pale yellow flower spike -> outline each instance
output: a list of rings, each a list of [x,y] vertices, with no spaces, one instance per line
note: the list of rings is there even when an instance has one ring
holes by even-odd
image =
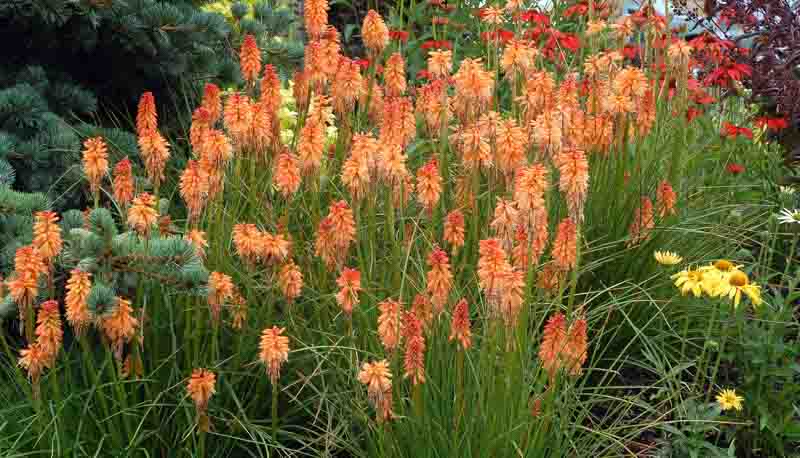
[[[680,264],[684,259],[675,252],[668,251],[654,251],[654,258],[659,264],[668,266]]]

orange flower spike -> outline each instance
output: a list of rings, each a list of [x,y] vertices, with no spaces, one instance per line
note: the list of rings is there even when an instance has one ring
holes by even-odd
[[[529,226],[534,226],[536,222],[532,219],[536,210],[544,208],[545,205],[544,196],[550,185],[548,178],[548,168],[540,163],[536,163],[518,170],[515,181],[514,194],[514,199],[522,215],[523,221]]]
[[[84,140],[83,158],[83,168],[89,182],[92,194],[97,194],[99,190],[103,177],[107,173],[109,168],[107,146],[102,137],[95,137]]]
[[[222,307],[231,296],[234,291],[234,286],[231,279],[228,275],[218,272],[211,272],[208,281],[208,295],[207,299],[211,311],[212,321],[216,326],[219,322],[220,314]]]
[[[501,240],[496,238],[481,240],[479,244],[479,254],[478,269],[479,285],[491,301],[496,298],[497,294],[505,288],[505,278],[511,271],[511,267],[508,261],[506,253],[503,249]]]
[[[417,198],[430,216],[438,203],[442,189],[442,180],[439,171],[438,161],[434,157],[417,171]]]
[[[412,310],[404,313],[403,321],[405,325],[405,330],[406,346],[403,365],[404,369],[404,377],[411,380],[412,385],[417,385],[425,382],[425,339],[422,330],[422,324]]]
[[[554,263],[560,270],[569,270],[575,267],[577,252],[577,224],[570,218],[566,218],[558,225],[555,239],[553,243],[552,254]]]
[[[195,404],[198,416],[198,429],[207,433],[210,429],[210,423],[207,413],[208,404],[211,398],[216,392],[215,386],[216,384],[216,375],[212,372],[206,369],[198,368],[200,369],[194,369],[187,383],[187,392]]]
[[[356,102],[366,95],[366,90],[364,80],[361,74],[359,65],[354,61],[345,57],[340,57],[339,68],[332,82],[331,89],[331,94],[333,101],[333,106],[336,112],[340,116],[347,116],[354,106]]]
[[[128,225],[138,233],[145,236],[149,235],[153,225],[155,225],[158,219],[158,212],[156,209],[156,199],[148,193],[142,193],[134,198],[133,203],[128,212],[127,219]]]
[[[153,93],[148,91],[143,93],[140,98],[138,105],[136,121],[137,133],[140,137],[146,133],[157,129],[157,113]]]
[[[362,384],[366,385],[369,399],[375,408],[378,414],[378,422],[389,421],[392,417],[391,407],[392,403],[392,374],[386,359],[372,363],[364,362],[360,371],[357,377]]]
[[[148,177],[153,183],[156,189],[164,179],[164,170],[170,155],[169,149],[169,145],[162,135],[156,130],[150,130],[143,133],[138,138],[138,143],[141,155],[144,161],[145,167]]]
[[[398,348],[401,339],[400,330],[400,314],[402,306],[399,302],[392,299],[388,299],[377,304],[380,311],[378,319],[378,334],[384,347],[387,352],[392,352]]]
[[[261,233],[254,224],[247,224],[242,223],[234,225],[232,232],[232,240],[237,253],[248,265],[253,266],[258,259],[261,250],[260,246],[262,241],[261,237]]]
[[[564,151],[555,157],[555,164],[559,170],[559,188],[566,197],[570,218],[577,222],[582,222],[583,218],[583,209],[587,194],[589,179],[589,168],[588,161],[585,154],[582,150],[573,149]]]
[[[77,269],[73,269],[66,284],[66,289],[65,304],[67,321],[71,324],[77,335],[80,336],[85,332],[87,326],[91,323],[92,317],[89,311],[87,301],[91,288],[91,273]]]
[[[431,74],[432,77],[437,78],[447,78],[452,71],[452,51],[448,50],[430,50],[427,62],[427,69]]]
[[[32,244],[23,246],[17,249],[15,253],[15,261],[14,259],[15,270],[17,274],[30,273],[34,278],[38,280],[39,276],[46,273],[48,269],[42,254],[36,246]]]
[[[494,216],[490,226],[494,232],[503,242],[505,249],[510,248],[515,234],[516,227],[520,219],[519,212],[515,207],[514,201],[499,198],[494,211]]]
[[[445,217],[443,234],[444,233],[443,240],[452,246],[454,252],[464,245],[465,233],[465,221],[463,213],[459,210],[454,210]]]
[[[496,311],[507,326],[512,327],[516,325],[517,318],[522,308],[524,295],[525,281],[525,271],[515,269],[508,274],[505,281],[505,289],[501,292],[500,303],[500,308]]]
[[[57,354],[61,347],[63,339],[63,331],[58,302],[53,300],[48,300],[41,304],[37,317],[37,325],[35,331],[37,339],[37,343],[42,351],[46,354],[51,362],[54,361]]]
[[[328,13],[329,7],[328,0],[307,0],[304,4],[304,18],[306,30],[312,40],[318,39],[327,31],[328,23]]]
[[[129,343],[133,338],[136,332],[139,322],[133,315],[133,310],[131,306],[131,302],[118,296],[116,299],[116,306],[110,316],[103,318],[101,322],[101,327],[111,344],[111,346],[117,360],[122,361],[122,353],[124,344]]]
[[[243,79],[247,82],[252,83],[256,81],[261,70],[261,52],[258,47],[255,37],[250,34],[246,34],[243,40],[240,51],[240,66]]]
[[[135,187],[131,163],[127,156],[115,164],[113,171],[112,189],[114,198],[119,205],[126,206],[132,201],[135,191]]]
[[[281,269],[279,273],[278,283],[283,294],[289,304],[293,303],[296,298],[300,296],[303,285],[303,276],[298,266],[290,259]]]
[[[659,185],[657,189],[657,200],[659,211],[659,216],[662,218],[676,214],[675,206],[677,199],[677,195],[670,184],[667,180],[663,180]]]
[[[654,211],[652,202],[648,196],[642,196],[640,207],[635,210],[634,217],[629,229],[629,239],[628,246],[633,246],[642,242],[648,238],[650,232],[654,226]]]
[[[524,131],[513,118],[503,120],[497,125],[496,140],[496,155],[495,162],[499,170],[508,177],[511,177],[516,170],[524,163],[527,144],[527,139]]]
[[[300,170],[297,157],[288,151],[285,151],[278,156],[274,166],[273,179],[277,188],[285,198],[288,198],[298,190],[301,182]]]
[[[259,103],[267,107],[270,112],[275,113],[279,110],[282,102],[281,91],[281,83],[280,78],[276,69],[272,64],[266,64],[264,68],[263,76],[261,80],[260,89],[260,96]]]
[[[359,271],[351,268],[344,268],[337,280],[337,284],[341,290],[336,295],[337,303],[341,306],[342,310],[348,317],[352,315],[353,308],[359,304],[359,298],[358,294],[362,290],[361,285],[361,275]]]
[[[259,346],[259,359],[265,365],[267,373],[269,376],[272,384],[276,384],[279,378],[282,364],[288,361],[289,345],[289,340],[287,336],[283,335],[285,328],[274,326],[271,328],[265,328],[262,333]]]
[[[61,233],[61,229],[58,223],[59,219],[55,212],[44,211],[35,213],[35,220],[33,230],[34,236],[33,245],[38,251],[42,259],[46,264],[50,264],[57,255],[61,252],[63,244]]]
[[[301,172],[305,175],[310,175],[320,168],[325,149],[325,125],[323,121],[315,118],[309,118],[300,131],[296,148]]]
[[[580,319],[568,327],[565,316],[561,313],[557,313],[550,318],[544,328],[543,337],[539,352],[539,357],[545,370],[549,373],[551,379],[554,379],[559,370],[563,369],[573,376],[581,375],[582,367],[586,360],[588,347],[586,333],[586,323],[585,319]]]
[[[9,292],[12,298],[20,307],[20,311],[32,306],[38,294],[38,280],[35,273],[27,271],[18,272],[7,281]]]
[[[406,83],[405,64],[403,57],[399,52],[395,52],[387,59],[383,74],[385,91],[386,95],[392,97],[401,96],[405,93],[407,85]]]
[[[289,257],[291,248],[291,240],[287,239],[284,234],[273,234],[265,232],[260,234],[260,240],[258,246],[258,253],[260,260],[269,264],[278,264],[282,263]]]
[[[462,298],[456,305],[454,309],[451,324],[451,330],[449,338],[450,342],[456,340],[461,344],[461,349],[465,351],[471,347],[472,336],[471,329],[469,307],[466,299]]]
[[[251,99],[246,95],[239,93],[233,93],[228,96],[225,104],[223,114],[224,124],[235,144],[240,148],[249,143],[254,114],[254,105]]]
[[[204,92],[201,105],[205,109],[207,110],[208,114],[209,127],[212,127],[220,117],[222,112],[222,107],[221,92],[218,86],[212,83],[207,83],[204,88]]]
[[[388,44],[389,40],[389,30],[380,14],[374,10],[370,9],[364,19],[362,24],[361,33],[364,44],[368,49],[372,56],[378,56]]]
[[[449,294],[452,287],[453,276],[451,270],[449,259],[446,252],[438,247],[434,247],[428,258],[428,265],[431,267],[427,274],[427,292],[431,297],[431,302],[435,308],[434,312],[437,317],[441,314],[448,301]]]
[[[209,178],[207,172],[203,170],[198,161],[194,160],[189,160],[184,171],[181,176],[180,181],[180,194],[186,204],[189,211],[189,220],[194,222],[198,220],[206,203],[209,190]]]
[[[346,252],[350,245],[355,239],[355,223],[352,209],[348,205],[346,201],[341,200],[331,204],[328,216],[333,226],[335,240],[336,244],[342,251]]]

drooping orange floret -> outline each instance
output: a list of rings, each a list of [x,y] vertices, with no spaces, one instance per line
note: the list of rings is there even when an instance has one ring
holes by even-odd
[[[641,199],[641,203],[634,213],[634,217],[629,229],[629,237],[628,246],[633,246],[639,244],[648,238],[655,224],[654,219],[654,211],[652,202],[649,197],[643,196]]]
[[[274,131],[273,124],[276,115],[268,105],[259,102],[254,104],[252,122],[248,146],[250,150],[258,155],[262,158],[266,158],[267,152],[273,143],[274,137]]]
[[[274,326],[270,328],[265,328],[262,332],[259,347],[259,359],[264,365],[272,383],[276,384],[280,375],[281,367],[283,363],[288,361],[289,345],[289,340],[287,336],[283,335],[285,328]]]
[[[278,264],[283,263],[289,257],[291,248],[291,241],[286,238],[283,233],[273,234],[266,232],[261,232],[258,248],[258,256],[260,260],[268,264]]]
[[[48,300],[41,304],[37,317],[37,325],[35,330],[35,334],[37,338],[36,342],[51,363],[54,361],[61,346],[63,339],[63,332],[58,302],[54,300]]]
[[[671,185],[667,180],[663,180],[659,185],[657,189],[657,200],[659,215],[662,218],[672,215],[676,213],[675,206],[677,200],[677,196]]]
[[[364,80],[361,74],[359,65],[351,59],[344,57],[340,58],[338,70],[331,84],[331,95],[335,112],[340,116],[347,116],[354,107],[356,101],[360,100],[367,92],[365,86]]]
[[[164,170],[170,155],[169,149],[169,145],[162,135],[155,129],[144,132],[138,138],[138,142],[141,155],[144,161],[145,167],[148,177],[157,189],[164,178]]]
[[[469,307],[466,299],[462,298],[455,306],[451,322],[451,329],[449,339],[451,341],[456,340],[460,343],[462,351],[471,348],[471,329]]]
[[[478,271],[479,285],[484,292],[490,305],[496,303],[505,286],[505,282],[507,275],[511,272],[512,268],[508,261],[506,253],[502,247],[502,240],[495,238],[481,240],[479,244],[479,252]]]
[[[142,193],[134,198],[133,203],[128,212],[127,218],[127,222],[129,226],[141,235],[148,236],[153,226],[158,221],[158,212],[156,209],[156,201],[154,197],[148,193]]]
[[[552,257],[555,265],[562,270],[569,270],[575,267],[577,252],[577,224],[570,218],[565,218],[559,224],[556,231],[556,235],[552,249]]]
[[[242,330],[245,324],[247,317],[248,308],[246,300],[239,290],[239,289],[235,287],[230,300],[232,307],[231,313],[232,317],[231,323],[231,327],[236,330]]]
[[[423,325],[413,311],[406,311],[403,316],[404,330],[406,341],[406,345],[403,364],[404,370],[404,377],[411,380],[412,385],[417,385],[425,382],[425,340],[423,332]]]
[[[431,215],[435,207],[438,203],[442,189],[442,180],[439,171],[439,165],[437,159],[433,158],[417,171],[417,182],[416,187],[418,200],[429,215]]]
[[[282,102],[281,89],[281,81],[275,66],[271,64],[264,65],[264,70],[260,85],[260,94],[259,103],[265,106],[270,112],[275,113],[279,110]]]
[[[198,416],[198,430],[205,432],[210,431],[210,423],[207,413],[208,404],[211,398],[216,392],[215,387],[216,381],[216,377],[214,373],[206,369],[200,368],[193,370],[190,378],[187,383],[187,392],[194,402]]]
[[[473,59],[467,58],[462,61],[459,69],[453,77],[456,94],[456,99],[455,103],[459,111],[465,114],[463,116],[472,116],[473,118],[479,114],[487,107],[492,99],[495,83],[493,73],[484,69],[482,59]]]
[[[494,211],[493,219],[490,225],[496,236],[501,239],[505,248],[510,249],[515,232],[516,227],[519,223],[520,219],[519,211],[515,207],[514,201],[499,198]]]
[[[383,106],[383,112],[380,124],[380,131],[379,135],[380,141],[383,145],[396,145],[404,148],[413,140],[416,134],[416,119],[414,115],[414,108],[409,98],[405,97],[386,97]]]
[[[38,278],[33,272],[27,271],[18,272],[7,281],[10,294],[15,303],[18,304],[21,313],[20,316],[24,318],[22,312],[32,306],[38,294]]]
[[[372,363],[364,362],[360,371],[357,377],[362,384],[366,385],[369,399],[375,408],[378,414],[378,421],[383,422],[391,419],[392,415],[391,407],[392,403],[392,374],[386,359]]]
[[[564,369],[569,375],[576,376],[582,373],[582,365],[586,362],[588,349],[586,329],[587,325],[585,319],[579,319],[568,326],[565,317],[562,313],[557,313],[550,318],[545,326],[542,343],[539,351],[539,355],[542,365],[553,380],[560,369]]]
[[[519,76],[528,74],[530,70],[534,67],[535,60],[538,50],[530,45],[528,42],[516,39],[512,39],[506,46],[504,50],[500,61],[500,65],[507,78],[511,79],[512,83],[516,81]]]
[[[301,172],[305,175],[310,175],[320,168],[325,148],[325,125],[323,121],[315,118],[309,118],[302,128],[301,128],[297,142],[297,153]]]
[[[531,73],[525,81],[525,88],[522,95],[518,96],[517,100],[523,109],[525,123],[529,124],[544,112],[552,109],[554,105],[556,85],[555,80],[552,74],[546,71]]]
[[[517,319],[522,308],[523,302],[525,282],[525,271],[514,269],[506,275],[505,286],[501,293],[499,307],[493,311],[501,318],[507,326],[512,327],[516,325]]]
[[[254,224],[246,223],[235,224],[232,230],[232,240],[237,253],[248,265],[252,266],[257,262],[261,249],[262,238],[261,233]]]
[[[427,62],[427,69],[431,76],[438,79],[441,78],[447,78],[452,70],[452,51],[448,50],[430,50]]]
[[[205,140],[203,143],[203,150],[200,155],[200,161],[207,161],[214,169],[221,170],[232,157],[233,153],[232,146],[227,136],[221,130],[211,129],[205,136]],[[209,175],[212,175],[211,170],[206,170]]]
[[[643,97],[649,85],[647,77],[642,70],[637,67],[625,67],[616,74],[612,83],[612,88],[616,95],[623,95],[635,99],[639,99]]]
[[[426,127],[429,135],[434,138],[438,138],[444,133],[442,127],[447,125],[452,116],[446,81],[441,79],[437,79],[417,89],[416,113],[424,118]]]
[[[49,356],[41,347],[38,343],[30,343],[28,347],[20,351],[20,357],[18,361],[19,366],[26,370],[33,386],[33,395],[34,399],[38,399],[39,395],[39,379],[44,369],[51,367],[51,362]]]
[[[284,197],[289,197],[298,190],[301,182],[300,170],[297,157],[289,151],[285,151],[278,155],[274,168],[273,177],[275,185]]]
[[[363,42],[373,56],[379,55],[389,42],[389,30],[380,14],[374,10],[370,9],[367,13],[362,24],[361,33]]]
[[[60,253],[63,245],[60,226],[57,224],[59,220],[58,216],[53,212],[47,211],[44,211],[35,213],[35,220],[33,230],[34,236],[33,245],[38,251],[43,261],[47,264],[51,263],[56,256]]]
[[[157,113],[153,93],[148,91],[143,93],[140,98],[138,105],[136,121],[137,133],[140,137],[147,132],[157,129]]]
[[[581,150],[575,149],[570,149],[562,152],[554,157],[554,161],[559,171],[559,188],[566,198],[569,214],[571,219],[580,223],[583,219],[583,209],[587,194],[588,189],[589,175],[588,171],[589,167],[585,153]]]
[[[308,0],[304,2],[304,19],[306,31],[312,40],[320,38],[327,30],[328,24],[328,13],[329,7],[328,0]]]
[[[261,70],[261,52],[254,36],[250,34],[246,34],[242,42],[239,56],[240,58],[240,66],[243,79],[247,82],[255,82],[257,79]]]
[[[211,272],[208,279],[208,293],[207,300],[211,311],[212,321],[215,325],[219,323],[220,313],[222,308],[226,301],[230,299],[234,290],[234,286],[230,276],[220,272]]]
[[[426,291],[431,297],[431,302],[434,307],[434,314],[438,317],[442,312],[447,303],[452,284],[453,277],[450,267],[449,259],[445,251],[436,246],[429,255],[428,262],[430,269],[427,274],[427,286]]]
[[[303,285],[303,276],[298,266],[292,261],[292,260],[288,260],[280,270],[278,278],[278,283],[281,290],[288,303],[292,303],[296,298],[300,296]]]
[[[235,92],[229,95],[225,103],[223,115],[225,128],[227,129],[234,143],[240,148],[245,145],[249,144],[254,112],[254,105],[250,97],[241,93]]]
[[[208,116],[209,127],[213,127],[214,123],[219,119],[222,113],[222,107],[221,92],[218,86],[212,83],[207,83],[204,87],[204,92],[201,107],[207,110]]]
[[[29,273],[37,280],[43,274],[47,273],[48,268],[42,255],[38,248],[34,244],[22,246],[15,251],[15,259],[14,261],[16,274]]]
[[[114,198],[119,205],[126,206],[130,203],[134,196],[135,190],[134,182],[131,163],[127,156],[126,156],[115,165],[113,172],[113,176],[112,185]]]
[[[422,324],[423,327],[427,327],[432,321],[434,317],[433,305],[429,299],[427,293],[419,293],[415,295],[411,305],[411,309]]]
[[[495,162],[499,170],[508,177],[513,176],[514,172],[524,163],[527,143],[526,134],[513,118],[503,120],[497,125],[496,134],[496,151]]]
[[[400,302],[392,299],[387,299],[377,304],[380,311],[378,318],[378,334],[382,344],[387,352],[392,352],[399,346],[401,337],[400,332],[400,318],[402,306]]]
[[[535,227],[537,224],[534,217],[537,215],[536,211],[545,207],[544,195],[549,187],[548,172],[547,167],[540,163],[535,163],[529,166],[524,167],[517,172],[515,181],[514,198],[521,213],[522,223],[529,228]]]
[[[465,167],[470,170],[478,168],[489,169],[493,163],[493,159],[491,151],[490,139],[485,125],[477,122],[461,128],[451,135],[451,142],[460,154]]]
[[[566,277],[566,272],[553,263],[547,263],[537,277],[537,286],[552,293],[557,291]]]
[[[348,189],[354,201],[358,201],[366,196],[371,179],[370,171],[368,165],[368,161],[367,157],[359,152],[355,147],[358,138],[354,138],[354,147],[351,151],[351,153],[342,166],[342,173],[341,178],[342,182]],[[357,137],[362,134],[356,134]]]
[[[107,146],[102,137],[93,137],[84,141],[83,146],[84,146],[82,159],[84,172],[90,184],[91,192],[95,195],[99,190],[103,178],[109,169]]]
[[[113,311],[108,317],[104,317],[101,322],[101,327],[109,340],[113,351],[118,361],[122,361],[122,353],[124,344],[128,343],[133,339],[139,324],[138,320],[133,316],[131,302],[118,296],[116,299],[116,306]]]
[[[453,247],[454,251],[463,246],[464,245],[465,229],[465,222],[463,213],[459,210],[454,210],[445,217],[443,233],[444,240]]]
[[[189,221],[197,221],[206,203],[209,190],[209,181],[207,172],[201,167],[198,161],[194,160],[189,160],[184,171],[181,176],[180,181],[180,194],[186,204],[189,214]]]
[[[331,204],[329,208],[329,213],[327,217],[332,223],[334,231],[336,245],[345,252],[355,238],[355,223],[352,211],[346,201],[340,200]]]
[[[87,301],[91,288],[91,273],[77,269],[73,269],[67,282],[66,287],[65,305],[67,321],[73,326],[75,333],[79,336],[83,335],[87,325],[91,322],[92,317],[89,311]]]
[[[359,271],[351,268],[344,268],[337,280],[337,284],[341,290],[336,295],[337,302],[341,307],[343,312],[348,316],[352,315],[353,308],[359,304],[359,297],[358,295],[361,290],[361,275]]]
[[[395,52],[387,59],[383,74],[385,91],[386,95],[391,97],[400,96],[404,94],[406,90],[405,62],[402,56],[399,52]]]
[[[197,229],[192,229],[185,235],[185,239],[189,241],[192,245],[194,249],[197,256],[204,260],[205,256],[205,250],[208,246],[205,232]]]

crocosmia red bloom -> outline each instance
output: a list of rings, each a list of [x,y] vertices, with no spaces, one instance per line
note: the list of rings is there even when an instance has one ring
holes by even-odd
[[[743,165],[736,163],[730,163],[726,166],[726,170],[730,173],[734,175],[737,175],[742,173],[745,171],[745,167]]]
[[[481,37],[483,41],[499,43],[506,43],[514,38],[514,32],[504,29],[499,29],[495,31],[485,32],[481,33]]]
[[[421,79],[425,79],[430,80],[431,78],[431,73],[427,70],[420,70],[417,74],[417,78]]]
[[[369,67],[370,63],[370,61],[366,59],[360,59],[353,61],[363,69],[367,69]]]
[[[520,20],[540,25],[545,27],[550,26],[550,20],[549,16],[534,10],[527,10],[529,11],[524,11],[519,14],[519,18]]]
[[[723,122],[722,125],[721,136],[728,138],[735,138],[739,136],[743,136],[749,139],[753,139],[753,134],[751,129],[743,127],[736,126],[732,124],[727,122]]]
[[[390,38],[393,39],[406,43],[409,37],[409,32],[401,30],[391,30],[389,33]]]
[[[788,119],[784,118],[760,117],[755,119],[755,125],[761,128],[766,128],[770,130],[782,130],[788,128]]]
[[[584,3],[578,3],[571,6],[566,9],[563,13],[565,17],[570,18],[573,16],[585,16],[588,11],[588,5]]]
[[[635,59],[639,54],[640,49],[639,46],[631,45],[627,45],[623,47],[622,54],[627,58],[631,60]]]
[[[421,46],[422,49],[444,49],[448,50],[452,49],[452,43],[447,40],[429,40],[424,42]]]
[[[689,107],[686,113],[686,117],[687,121],[691,123],[696,117],[700,116],[703,112],[700,110],[694,107]]]

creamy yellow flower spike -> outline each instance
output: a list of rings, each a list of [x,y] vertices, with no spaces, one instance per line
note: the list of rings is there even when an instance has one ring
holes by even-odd
[[[668,251],[654,251],[654,257],[657,262],[662,265],[676,265],[682,262],[683,258],[674,252]]]

